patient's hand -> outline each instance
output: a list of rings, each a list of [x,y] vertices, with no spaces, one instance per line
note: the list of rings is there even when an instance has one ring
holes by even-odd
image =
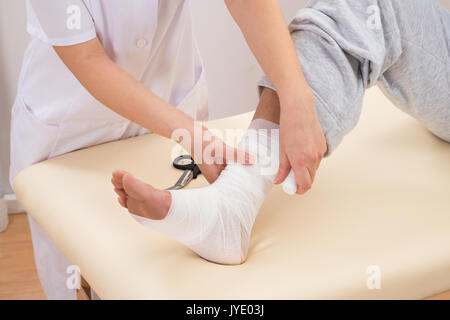
[[[278,174],[274,184],[282,183],[288,175],[292,169],[295,174],[297,185],[297,194],[302,194],[308,191],[311,187],[322,159],[327,150],[326,140],[316,112],[314,96],[309,87],[300,87],[290,97],[284,99],[280,96],[280,139],[281,149],[280,166]]]

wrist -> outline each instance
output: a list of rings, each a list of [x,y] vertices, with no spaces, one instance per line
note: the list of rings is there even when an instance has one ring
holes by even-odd
[[[302,100],[309,100],[313,98],[313,94],[306,80],[303,76],[300,76],[288,82],[283,86],[277,89],[278,96],[283,109],[283,105],[289,105],[298,103],[299,99]]]
[[[177,143],[187,152],[191,153],[193,155],[196,143],[202,140],[203,129],[204,127],[199,123],[190,118],[186,117],[180,121],[175,121],[170,124],[170,134],[168,137],[173,141]]]
[[[205,161],[204,156],[204,149],[214,141],[215,137],[202,123],[198,122],[194,122],[194,124],[190,132],[190,145],[184,148],[189,151],[194,160],[199,164],[201,164]]]
[[[282,111],[286,109],[298,108],[309,109],[314,109],[315,104],[315,100],[314,95],[309,87],[310,86],[302,86],[295,90],[283,92],[285,94],[279,95],[280,103],[280,110]]]

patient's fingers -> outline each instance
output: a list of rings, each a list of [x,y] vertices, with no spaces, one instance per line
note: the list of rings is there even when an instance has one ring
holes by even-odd
[[[286,154],[283,152],[280,157],[280,162],[278,172],[274,182],[276,184],[280,184],[285,181],[290,172],[291,168],[289,161]]]
[[[311,187],[312,183],[310,174],[307,168],[303,167],[298,167],[296,171],[294,171],[298,188],[297,190],[297,194],[301,195],[307,192]]]

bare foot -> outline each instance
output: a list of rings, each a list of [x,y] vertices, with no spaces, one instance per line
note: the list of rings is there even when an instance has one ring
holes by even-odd
[[[169,191],[163,190],[159,190],[137,179],[127,172],[123,171],[114,171],[111,181],[118,196],[118,201],[121,206],[127,209],[130,213],[147,218],[155,220],[161,220],[165,218],[171,205],[171,195]]]

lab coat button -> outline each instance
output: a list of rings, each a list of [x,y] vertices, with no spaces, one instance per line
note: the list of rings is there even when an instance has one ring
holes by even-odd
[[[139,39],[137,42],[137,47],[141,49],[147,46],[148,43],[146,39]]]

